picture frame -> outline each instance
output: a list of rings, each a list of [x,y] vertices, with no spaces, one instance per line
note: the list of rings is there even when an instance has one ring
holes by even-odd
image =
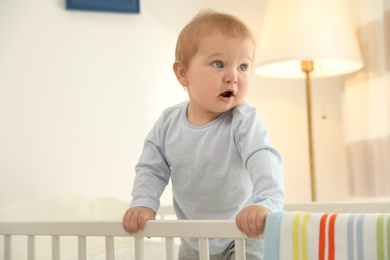
[[[107,12],[132,13],[140,13],[140,9],[139,0],[66,0],[66,9],[69,10],[94,11]]]

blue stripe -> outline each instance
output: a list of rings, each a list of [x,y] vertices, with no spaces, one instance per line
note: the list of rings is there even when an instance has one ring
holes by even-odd
[[[356,236],[357,242],[357,254],[358,260],[364,260],[363,240],[363,224],[365,215],[361,214],[363,215],[359,215],[357,222],[357,232]]]
[[[353,214],[349,216],[347,226],[347,234],[348,252],[348,260],[352,260],[356,259],[354,257],[354,221],[357,215]]]
[[[285,212],[281,211],[282,212],[270,213],[268,214],[266,220],[265,237],[264,256],[264,260],[279,260],[280,240],[280,235],[281,221],[283,216]]]

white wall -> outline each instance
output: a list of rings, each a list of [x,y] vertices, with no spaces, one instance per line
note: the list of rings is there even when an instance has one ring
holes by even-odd
[[[172,71],[176,38],[181,28],[203,7],[208,7],[240,16],[258,35],[261,28],[262,15],[267,2],[252,0],[243,2],[217,0],[219,1],[141,0],[141,14],[127,14],[69,11],[65,10],[65,0],[41,1],[14,0],[0,1],[0,206],[22,200],[43,200],[58,193],[73,192],[89,197],[108,196],[129,200],[135,166],[142,149],[143,139],[163,109],[188,98],[177,82]],[[253,85],[247,100],[259,108],[260,114],[270,132],[274,144],[283,154],[286,165],[285,177],[287,202],[310,201],[306,110],[304,81],[268,79],[253,75]],[[340,78],[324,79],[327,120],[321,120],[321,94],[318,81],[313,82],[314,127],[317,170],[319,186],[319,199],[323,201],[345,200],[347,196],[345,152],[343,143],[340,101],[342,86]],[[163,204],[171,204],[170,192],[163,196]]]

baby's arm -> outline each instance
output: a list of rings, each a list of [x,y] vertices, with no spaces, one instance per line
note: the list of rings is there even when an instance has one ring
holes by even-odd
[[[264,230],[266,217],[269,212],[270,214],[270,211],[266,208],[261,206],[253,205],[245,208],[237,215],[236,219],[236,223],[239,229],[249,237],[256,237],[260,235]]]
[[[124,215],[123,220],[123,228],[124,228],[126,232],[132,234],[144,229],[146,221],[151,220],[155,220],[155,212],[151,209],[147,207],[132,207],[134,208],[129,208]]]

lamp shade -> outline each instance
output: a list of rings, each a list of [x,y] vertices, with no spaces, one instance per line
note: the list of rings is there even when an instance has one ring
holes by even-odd
[[[258,75],[273,77],[298,78],[305,77],[305,75],[301,70],[301,61],[306,60],[312,60],[314,63],[314,70],[311,75],[312,77],[325,76],[334,76],[348,73],[356,71],[363,67],[362,57],[348,12],[346,5],[342,0],[269,0],[265,14],[264,22],[261,33],[257,52],[258,54],[255,71]]]

